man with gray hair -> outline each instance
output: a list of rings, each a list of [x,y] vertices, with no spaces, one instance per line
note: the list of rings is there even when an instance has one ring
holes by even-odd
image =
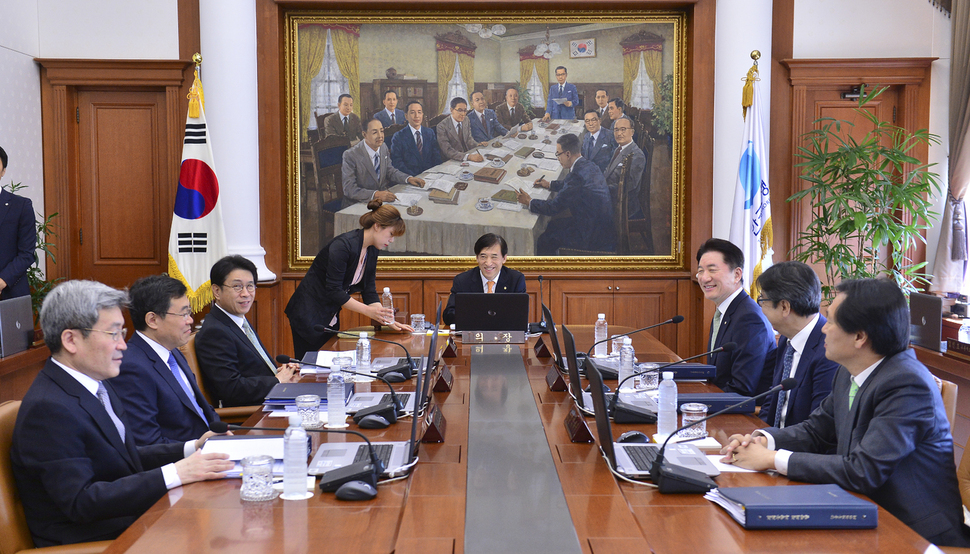
[[[67,281],[54,288],[45,300],[41,312],[41,324],[51,356],[28,390],[18,411],[10,453],[15,479],[32,537],[36,547],[114,539],[170,489],[200,480],[220,478],[233,466],[227,455],[196,452],[213,433],[208,431],[197,440],[182,443],[136,446],[122,403],[108,380],[118,375],[126,345],[122,308],[127,302],[127,294],[95,281]]]

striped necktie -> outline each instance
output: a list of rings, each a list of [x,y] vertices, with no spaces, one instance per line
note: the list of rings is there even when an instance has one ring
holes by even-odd
[[[379,179],[380,175],[380,164],[379,153],[375,153],[374,158],[374,163],[375,171],[378,176]]]
[[[117,430],[123,443],[125,442],[125,427],[114,411],[111,404],[106,388],[102,382],[99,382],[96,396],[103,406]]]
[[[248,321],[244,320],[243,329],[247,337],[275,376],[277,373],[277,368],[270,360],[260,344],[253,330]]]
[[[203,421],[208,421],[207,420],[191,388],[188,384],[186,379],[173,353],[171,352],[167,363],[173,374],[176,380],[187,397],[197,414],[201,417]]]
[[[782,419],[784,405],[787,401],[788,391],[779,391],[775,414],[774,423],[775,427],[784,428],[784,422]],[[791,377],[793,368],[793,363],[794,349],[789,341],[786,346],[783,362],[783,380]]]
[[[859,385],[852,378],[849,391],[849,408],[851,409],[852,406],[857,393],[859,389]]]
[[[423,150],[423,143],[422,134],[419,130],[414,133],[416,145],[418,151],[420,154]]]

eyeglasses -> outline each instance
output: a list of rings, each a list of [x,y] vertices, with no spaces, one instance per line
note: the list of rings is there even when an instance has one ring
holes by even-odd
[[[466,109],[456,108],[453,110],[459,113],[465,113],[469,110]]]
[[[566,154],[568,152],[564,151],[560,151],[562,152],[558,152],[554,155],[558,158],[562,155]]]
[[[759,306],[761,306],[763,302],[775,302],[775,301],[769,298],[765,298],[763,295],[759,295],[758,299],[755,301],[757,302]]]
[[[110,336],[113,342],[119,342],[125,338],[127,331],[126,327],[119,330],[113,331],[107,331],[98,329],[88,328],[82,328],[79,330],[93,331],[97,331],[106,334]]]
[[[221,286],[231,288],[237,293],[242,293],[244,290],[252,294],[256,289],[256,285],[253,283],[249,283],[245,285],[240,284],[226,285]]]
[[[165,312],[165,314],[170,315],[172,315],[184,318],[192,318],[192,312],[190,308],[187,308],[187,309],[181,312],[177,313],[169,312]],[[237,291],[240,292],[242,291]]]

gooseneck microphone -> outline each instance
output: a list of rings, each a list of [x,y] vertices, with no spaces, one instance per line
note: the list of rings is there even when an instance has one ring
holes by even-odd
[[[591,354],[596,345],[614,339],[612,338],[627,336],[647,330],[668,324],[678,324],[684,320],[684,316],[678,315],[674,316],[674,317],[662,322],[628,332],[616,335],[613,335],[609,338],[594,342],[587,352],[587,358],[591,357]]]
[[[715,353],[724,352],[730,352],[737,348],[737,344],[733,342],[728,342],[713,350],[673,362],[667,363],[651,371],[656,371],[660,372],[669,367],[683,363],[705,356]],[[619,391],[623,383],[643,373],[635,373],[621,380],[616,387],[616,392],[608,405],[608,413],[612,414],[617,406],[619,401]],[[659,372],[658,378],[662,376]]]
[[[399,413],[403,413],[404,409],[403,405],[389,381],[382,376],[343,369],[342,372],[370,378],[375,378],[383,382],[388,387],[393,402]],[[329,367],[298,360],[294,358],[284,355],[277,355],[275,359],[279,364],[293,363],[326,369],[332,369]]]
[[[408,368],[399,367],[399,364],[388,368],[384,368],[377,373],[380,375],[385,375],[389,373],[399,373],[403,375],[403,380],[407,380],[411,378],[413,374],[412,372],[419,369],[406,347],[401,343],[375,337],[368,334],[368,339],[398,346],[406,353]],[[342,331],[318,324],[314,326],[314,331],[319,333],[328,332],[352,338],[359,338],[359,333],[355,334],[350,332]],[[406,372],[402,372],[401,369],[406,369]]]
[[[669,435],[657,453],[651,471],[651,477],[661,493],[702,493],[716,487],[713,481],[703,473],[682,467],[663,464],[665,449],[669,440],[682,430],[699,424],[719,415],[726,413],[749,402],[754,402],[773,393],[790,390],[797,385],[797,380],[793,378],[788,378],[764,392],[730,406],[699,420],[692,422],[677,429]]]
[[[530,323],[528,326],[528,330],[529,334],[544,333],[548,331],[544,315],[545,315],[540,308],[540,322],[536,323]],[[543,294],[542,290],[543,276],[539,274],[538,278],[539,288],[538,294],[539,300],[539,304],[541,307],[543,300]]]

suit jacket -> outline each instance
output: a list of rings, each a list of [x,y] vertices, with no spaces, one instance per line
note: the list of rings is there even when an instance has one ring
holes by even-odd
[[[523,125],[532,121],[529,115],[521,104],[517,104],[511,113],[507,103],[504,102],[495,109],[496,117],[503,127],[510,129],[517,125]]]
[[[337,112],[325,119],[324,128],[324,138],[335,135],[347,136],[352,141],[359,141],[363,139],[363,132],[360,119],[353,111],[348,117],[347,130],[344,130],[341,113]]]
[[[482,283],[482,276],[480,268],[476,267],[459,274],[454,277],[450,295],[445,309],[442,315],[445,324],[449,325],[455,322],[455,293],[482,293],[487,291]],[[522,293],[526,292],[525,276],[520,272],[503,265],[496,283],[495,293]]]
[[[382,109],[373,115],[373,119],[377,119],[380,120],[385,128],[395,124],[407,124],[406,117],[404,110],[399,109],[395,109],[394,114],[394,118],[393,122],[388,115],[386,109]]]
[[[601,108],[597,107],[595,108],[600,119],[601,126],[608,129],[612,129],[613,120],[609,117],[608,108]]]
[[[473,150],[479,145],[472,136],[470,129],[471,125],[467,118],[462,123],[462,135],[467,150],[462,150],[457,130],[453,119],[450,115],[439,122],[436,128],[436,134],[443,160],[448,159],[461,161],[468,150]]]
[[[848,399],[851,375],[844,367],[837,370],[831,393],[805,422],[790,427],[763,429],[774,438],[776,448],[792,451],[788,467],[788,478],[813,483],[834,483],[845,489],[866,495],[925,538],[938,545],[967,546],[963,533],[961,500],[956,478],[952,438],[939,391],[926,367],[917,360],[913,351],[908,349],[885,358],[860,387],[850,409]]]
[[[617,146],[612,131],[601,128],[595,144],[591,137],[591,134],[587,132],[583,134],[581,153],[583,157],[593,162],[606,176],[606,170],[609,163]]]
[[[0,190],[0,237],[4,237],[0,242],[0,278],[7,284],[0,293],[0,300],[29,295],[30,291],[26,272],[35,260],[36,233],[34,213],[30,199],[13,194],[6,190]]]
[[[214,402],[223,407],[241,406],[261,404],[267,394],[279,381],[242,330],[226,313],[216,306],[212,306],[196,336],[195,345],[201,375]],[[257,337],[257,340],[271,362],[273,357]]]
[[[604,173],[614,206],[619,201],[618,194],[619,181],[625,164],[630,164],[626,186],[628,193],[628,212],[631,217],[643,213],[640,201],[640,188],[646,162],[646,158],[642,150],[632,141],[625,151],[614,160],[613,155],[618,146],[614,144],[614,148],[611,152]]]
[[[329,326],[334,316],[339,314],[341,308],[351,297],[351,293],[361,292],[363,304],[371,304],[381,301],[375,286],[377,260],[379,251],[375,246],[368,247],[364,271],[360,283],[351,286],[363,245],[363,228],[335,236],[318,254],[286,306],[285,312],[289,319],[292,331],[308,342],[323,345],[326,334],[314,331],[314,325]]]
[[[380,176],[376,173],[373,161],[366,148],[366,143],[362,141],[345,151],[342,156],[342,170],[341,174],[344,197],[359,202],[367,202],[372,198],[375,191],[388,189],[396,184],[407,182],[409,175],[399,170],[393,166],[389,150],[386,144],[382,144],[379,150],[380,162]]]
[[[478,115],[477,111],[469,111],[465,120],[470,121],[471,134],[476,142],[486,142],[495,137],[504,136],[510,131],[498,121],[495,111],[487,108],[483,113],[484,125]]]
[[[108,414],[98,399],[53,361],[49,359],[30,387],[19,410],[13,434],[10,456],[15,479],[26,517],[35,545],[39,547],[116,538],[167,492],[160,467],[183,458],[183,444],[162,444],[140,447],[135,444],[123,403],[109,381],[104,382],[115,413],[126,426],[126,436],[123,442]]]
[[[412,128],[408,125],[393,136],[390,149],[391,161],[393,166],[410,175],[418,175],[441,163],[441,154],[434,129],[420,126],[422,141],[422,152],[418,152]]]
[[[578,92],[576,86],[568,82],[564,84],[564,90],[562,94],[559,93],[559,83],[557,82],[550,86],[547,103],[546,112],[550,114],[552,119],[576,119],[576,109],[579,101]],[[571,108],[564,105],[555,104],[554,99],[562,98],[572,102]]]
[[[554,233],[557,238],[556,242],[561,246],[585,250],[610,251],[615,248],[615,236],[612,205],[603,174],[595,164],[581,156],[574,163],[564,180],[551,181],[550,189],[559,193],[550,200],[532,199],[529,208],[532,213],[551,216],[568,209],[572,215],[571,219],[553,220],[544,233]],[[559,220],[565,223],[555,225]]]
[[[195,398],[203,412],[204,419],[197,412],[169,367],[167,358],[163,360],[143,337],[135,333],[128,342],[128,348],[124,353],[119,375],[110,381],[122,398],[131,423],[131,431],[138,445],[176,442],[181,443],[196,439],[209,430],[210,424],[220,419],[200,391],[194,375],[181,352],[177,349],[172,351],[181,370],[186,377]]]
[[[788,408],[785,420],[786,426],[794,425],[806,419],[831,392],[833,379],[840,365],[825,358],[824,336],[821,330],[827,321],[825,317],[820,315],[808,338],[800,357],[794,378],[797,382],[796,386],[788,392]],[[779,384],[784,378],[784,354],[790,339],[781,336],[774,357],[766,361],[765,371],[773,374],[771,386]],[[767,397],[758,416],[769,425],[779,427],[775,414],[781,393],[775,393]]]
[[[714,384],[725,391],[750,396],[766,391],[770,386],[772,375],[771,371],[765,371],[765,361],[776,349],[773,332],[770,324],[756,303],[742,290],[735,298],[722,316],[719,333],[712,350],[732,341],[738,345],[732,352],[722,352],[710,355],[708,363],[716,366],[716,374]]]

